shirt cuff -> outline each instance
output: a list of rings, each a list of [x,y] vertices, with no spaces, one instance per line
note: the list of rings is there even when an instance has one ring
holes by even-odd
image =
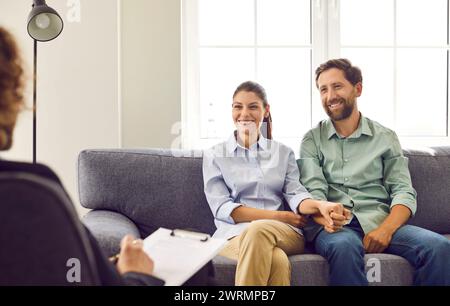
[[[324,194],[321,192],[317,192],[313,191],[312,190],[311,195],[314,200],[321,201],[328,201],[327,197],[328,196]]]
[[[242,206],[242,204],[236,203],[230,201],[221,205],[217,211],[216,219],[232,224],[236,224],[234,220],[231,216],[232,211],[238,207]]]
[[[289,200],[289,205],[292,211],[297,214],[300,214],[298,210],[298,208],[302,201],[306,200],[307,199],[312,199],[312,197],[311,195],[307,193],[302,193],[304,194],[298,194],[291,198],[290,202]]]
[[[391,202],[390,210],[391,209],[397,205],[403,205],[407,207],[411,210],[411,216],[412,218],[415,214],[417,209],[417,204],[415,200],[410,197],[406,195],[396,195]]]

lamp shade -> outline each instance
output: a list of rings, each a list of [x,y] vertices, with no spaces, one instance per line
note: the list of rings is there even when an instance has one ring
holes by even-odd
[[[37,41],[43,42],[52,40],[59,36],[63,29],[63,20],[55,10],[47,5],[44,0],[34,0],[33,8],[28,17],[27,29],[30,36]]]

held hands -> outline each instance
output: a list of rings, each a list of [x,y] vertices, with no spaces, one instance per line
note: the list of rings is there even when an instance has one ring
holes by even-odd
[[[127,235],[122,239],[121,244],[121,249],[118,260],[117,264],[117,268],[120,274],[123,274],[129,272],[135,272],[147,274],[152,274],[154,266],[152,259],[144,252],[143,247],[143,241],[139,239],[135,240],[131,235]]]
[[[318,207],[320,213],[312,216],[315,222],[323,226],[325,230],[329,233],[333,233],[338,231],[342,229],[344,225],[346,225],[348,221],[351,217],[351,212],[347,209],[344,208],[342,204],[325,201],[320,201]]]

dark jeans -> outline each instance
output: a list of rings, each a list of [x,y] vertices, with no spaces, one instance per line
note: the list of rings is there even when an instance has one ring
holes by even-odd
[[[384,252],[390,254],[398,255],[406,259],[415,268],[414,279],[414,285],[450,285],[450,241],[443,236],[425,229],[410,225],[404,225],[396,231],[389,246]],[[365,264],[364,259],[365,251],[362,242],[364,232],[355,216],[351,223],[344,227],[341,231],[331,234],[323,230],[318,234],[314,242],[316,251],[328,260],[330,271],[329,281],[330,285],[368,285],[368,281],[365,273]]]

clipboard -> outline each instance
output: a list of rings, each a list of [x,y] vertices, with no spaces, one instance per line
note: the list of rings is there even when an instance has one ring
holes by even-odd
[[[154,262],[154,270],[153,275],[165,281],[165,286],[180,286],[219,253],[226,243],[227,239],[212,238],[207,234],[176,229],[172,230],[164,228],[160,228],[144,240],[144,251],[151,257]]]

